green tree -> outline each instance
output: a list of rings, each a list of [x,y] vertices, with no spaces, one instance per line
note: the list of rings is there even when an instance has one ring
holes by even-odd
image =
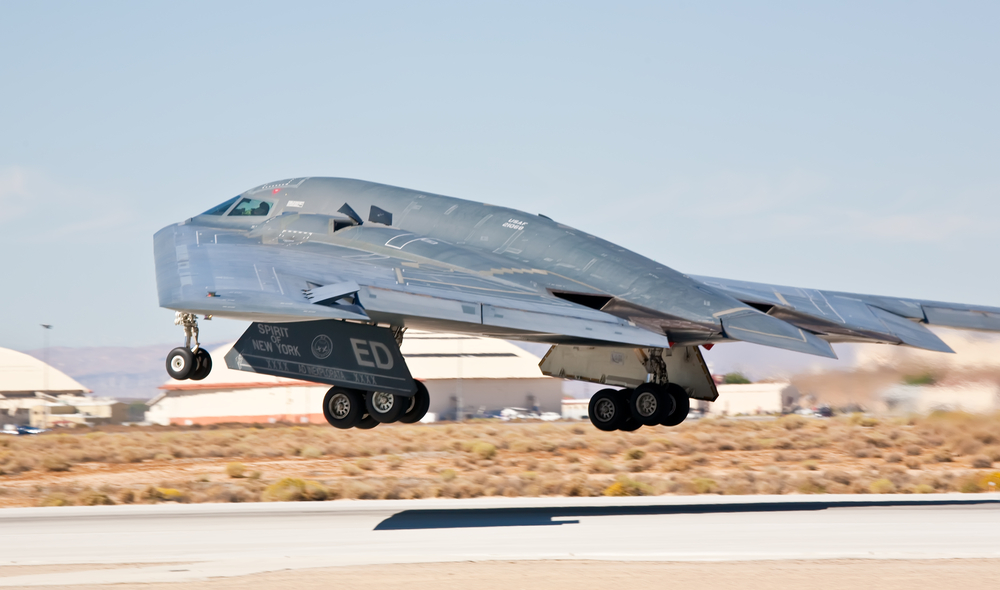
[[[723,379],[723,383],[728,384],[750,384],[752,381],[743,374],[739,372],[732,372],[724,375]]]

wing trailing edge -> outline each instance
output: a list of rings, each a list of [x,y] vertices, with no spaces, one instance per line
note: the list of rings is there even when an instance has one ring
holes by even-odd
[[[725,336],[732,339],[830,358],[838,358],[830,343],[807,331],[774,317],[755,311],[747,311],[721,317],[721,320]]]

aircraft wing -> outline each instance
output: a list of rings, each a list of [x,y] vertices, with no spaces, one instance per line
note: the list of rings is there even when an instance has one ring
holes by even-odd
[[[305,319],[343,319],[462,331],[462,325],[474,324],[474,331],[503,337],[573,344],[622,344],[644,347],[669,348],[668,338],[616,316],[561,300],[531,281],[525,270],[491,267],[487,256],[480,272],[412,254],[419,246],[436,247],[433,241],[413,245],[405,250],[375,245],[356,240],[342,243],[302,242],[282,247],[232,233],[204,231],[194,226],[174,225],[159,231],[154,242],[158,273],[157,282],[162,306],[181,311],[256,321],[301,321]]]
[[[1000,308],[800,288],[707,277],[692,277],[757,309],[791,324],[814,333],[831,342],[866,342],[896,344],[943,352],[953,352],[941,339],[928,329],[927,325],[986,331],[1000,331]]]

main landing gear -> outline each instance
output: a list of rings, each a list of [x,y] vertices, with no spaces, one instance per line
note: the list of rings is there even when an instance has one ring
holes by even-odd
[[[195,314],[180,312],[175,313],[175,325],[182,325],[185,333],[185,345],[171,350],[166,359],[166,368],[169,375],[173,378],[179,380],[202,380],[210,374],[212,367],[212,360],[209,352],[200,347],[198,340],[199,331]],[[211,315],[205,318],[210,319]]]
[[[420,421],[428,411],[430,403],[428,391],[422,382],[416,380],[417,392],[409,397],[386,392],[370,392],[338,386],[334,386],[326,393],[323,404],[323,412],[326,419],[332,426],[341,429],[357,428],[364,429],[372,428],[381,423],[390,423],[394,422],[413,423]]]
[[[670,383],[665,384],[645,383],[634,389],[603,389],[594,394],[590,401],[588,415],[594,426],[603,431],[633,431],[644,425],[649,426],[659,425],[676,426],[686,418],[690,408],[690,399],[684,389],[679,385]]]

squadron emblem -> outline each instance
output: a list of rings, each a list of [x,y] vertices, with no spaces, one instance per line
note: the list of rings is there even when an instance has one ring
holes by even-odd
[[[333,343],[331,339],[324,334],[320,334],[313,339],[311,346],[311,351],[314,357],[320,360],[325,359],[331,355],[333,350]]]

